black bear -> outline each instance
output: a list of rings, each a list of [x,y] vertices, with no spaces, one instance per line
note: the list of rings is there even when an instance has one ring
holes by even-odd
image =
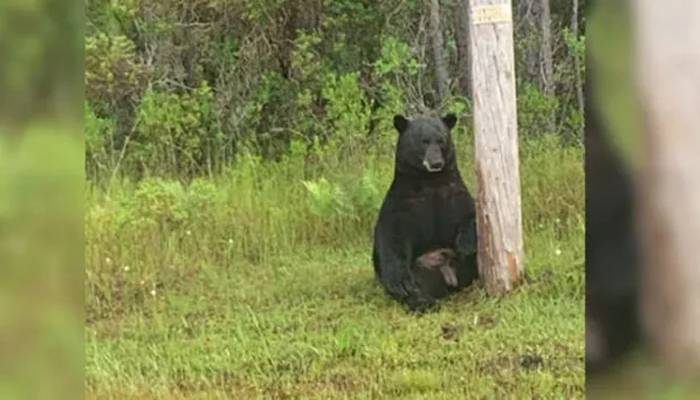
[[[394,116],[394,125],[399,134],[396,152],[394,178],[380,210],[374,233],[373,262],[377,278],[391,296],[415,311],[422,311],[434,305],[435,301],[472,282],[478,275],[476,256],[477,243],[474,201],[463,181],[456,162],[456,153],[450,132],[456,123],[456,115],[449,114],[441,118],[420,117],[410,120],[400,115]],[[422,256],[439,250],[443,252],[430,255],[418,261]]]

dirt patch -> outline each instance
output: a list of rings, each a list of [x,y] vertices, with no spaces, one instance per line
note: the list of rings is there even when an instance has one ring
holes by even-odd
[[[520,366],[526,369],[534,369],[539,367],[543,365],[544,361],[543,357],[539,354],[535,353],[527,353],[520,355],[520,361],[519,359]]]
[[[446,340],[459,341],[459,337],[462,332],[462,328],[459,324],[448,322],[441,325],[441,337]]]

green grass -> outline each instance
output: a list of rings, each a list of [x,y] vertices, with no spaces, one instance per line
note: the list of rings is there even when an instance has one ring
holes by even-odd
[[[89,398],[432,398],[582,398],[584,388],[583,177],[581,148],[560,148],[553,138],[547,137],[522,144],[523,213],[526,236],[527,282],[506,298],[489,298],[478,284],[442,301],[439,311],[416,317],[387,297],[374,278],[370,259],[371,229],[377,211],[372,189],[379,188],[379,201],[390,181],[391,157],[366,157],[338,165],[322,159],[311,173],[297,158],[274,163],[250,160],[239,163],[229,174],[187,185],[153,180],[138,184],[119,180],[106,187],[90,186],[87,195],[86,234],[86,393]],[[345,190],[336,213],[321,214],[302,183],[323,176]],[[352,185],[369,171],[375,174],[362,185]],[[472,170],[468,161],[463,162],[463,171]],[[473,176],[466,179],[473,189]]]

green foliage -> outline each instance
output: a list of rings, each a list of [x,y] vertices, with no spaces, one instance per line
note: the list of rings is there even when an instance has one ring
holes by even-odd
[[[517,100],[518,118],[518,124],[519,134],[528,137],[554,133],[555,128],[551,123],[551,117],[557,110],[559,106],[558,98],[546,96],[534,85],[527,83],[521,87]]]
[[[356,208],[360,214],[371,215],[379,209],[385,193],[380,189],[381,183],[379,176],[374,170],[369,168],[365,170],[355,188],[351,193],[353,196]]]
[[[541,23],[536,11],[530,10],[524,12],[525,8],[516,6],[521,11],[516,15],[515,28],[516,75],[518,86],[518,114],[525,107],[526,116],[518,115],[521,130],[528,134],[556,133],[565,138],[568,143],[583,143],[583,106],[578,93],[585,80],[585,35],[580,33],[586,30],[583,21],[579,21],[578,37],[570,29],[571,17],[571,2],[551,2],[550,40],[552,75],[548,84],[544,84],[544,70],[542,50],[543,42]],[[523,19],[524,13],[530,17]]]
[[[416,75],[422,67],[413,56],[411,49],[406,43],[401,42],[395,38],[390,36],[385,39],[383,43],[380,58],[374,64],[375,70],[380,77],[404,73],[410,76]]]
[[[114,119],[98,118],[89,103],[85,101],[84,108],[84,126],[86,166],[88,176],[100,178],[111,172],[114,167],[114,158],[115,154],[112,151],[116,129],[116,122]]]
[[[310,196],[310,203],[309,207],[312,213],[323,218],[328,218],[334,216],[353,215],[353,207],[349,200],[346,192],[337,184],[331,183],[325,178],[321,178],[315,181],[305,181],[303,183]]]
[[[326,123],[333,135],[329,138],[332,142],[332,149],[342,154],[343,148],[353,144],[361,143],[367,135],[370,112],[364,93],[358,83],[358,74],[346,74],[339,77],[332,73],[327,76],[322,92],[323,97],[327,101],[326,112]]]
[[[586,60],[586,39],[584,35],[576,36],[567,28],[562,29],[563,40],[567,50],[568,58],[567,62],[561,66],[558,79],[563,87],[574,87],[585,80]],[[575,90],[572,90],[568,101],[564,101],[560,114],[562,136],[566,137],[570,141],[574,140],[581,143],[583,139],[584,119],[584,111],[578,103],[578,95]],[[575,102],[573,101],[574,93],[577,97]]]
[[[136,133],[127,162],[157,174],[167,174],[175,170],[180,174],[190,175],[202,172],[205,165],[211,165],[212,160],[221,156],[218,150],[225,138],[218,126],[218,117],[213,106],[214,100],[212,90],[205,81],[190,93],[181,94],[160,92],[152,89],[147,90],[138,108]]]
[[[243,18],[252,22],[260,22],[272,15],[282,7],[284,3],[284,0],[261,0],[257,1],[248,1],[242,2],[244,6]]]
[[[186,210],[183,206],[183,200],[185,196],[185,192],[181,184],[175,181],[168,181],[157,178],[150,178],[140,182],[132,197],[130,197],[124,207],[128,212],[124,214],[124,224],[135,224],[138,226],[144,226],[176,227],[184,221],[189,216]]]
[[[138,97],[143,89],[143,84],[147,78],[147,69],[140,61],[133,42],[123,35],[110,36],[104,33],[99,33],[94,36],[88,36],[85,40],[85,76],[86,98],[94,105],[105,107],[99,110],[103,113],[111,113],[118,114],[118,107],[124,107],[120,102],[127,101],[132,101]]]
[[[529,140],[523,141],[520,150],[523,167],[526,171],[539,171],[535,173],[527,173],[521,174],[521,184],[523,200],[523,215],[528,216],[524,220],[523,225],[526,230],[535,231],[548,224],[553,224],[557,233],[576,231],[583,232],[584,226],[584,215],[580,212],[585,206],[585,188],[583,184],[584,173],[583,164],[583,156],[580,146],[561,146],[562,138],[554,134],[546,134],[535,140]]]
[[[219,172],[230,166],[244,146],[267,159],[279,161],[293,152],[296,166],[306,169],[320,158],[318,152],[332,152],[351,159],[354,152],[390,153],[395,137],[391,121],[396,113],[414,114],[428,112],[435,83],[430,68],[432,64],[421,19],[426,11],[422,2],[361,2],[341,0],[291,2],[283,0],[224,2],[216,0],[199,0],[187,9],[176,3],[147,3],[132,1],[88,3],[85,78],[88,105],[95,117],[113,124],[113,128],[91,126],[87,171],[92,179],[102,180],[115,174],[135,178],[153,175],[195,177]],[[575,139],[582,136],[583,115],[575,96],[576,77],[583,76],[585,47],[583,36],[576,38],[567,29],[555,32],[555,95],[543,97],[526,69],[525,51],[540,43],[534,32],[516,36],[518,60],[520,127],[525,136],[556,132]],[[456,55],[452,7],[443,8],[450,76],[456,76]],[[453,93],[444,106],[468,120],[471,102]],[[566,21],[568,9],[553,7],[554,21]],[[103,147],[95,135],[105,135]],[[573,67],[576,56],[580,61],[578,71]],[[462,135],[466,123],[457,128]]]
[[[377,50],[381,47],[379,39],[384,21],[383,9],[391,5],[378,2],[373,2],[349,0],[324,0],[324,18],[320,25],[321,30],[326,38],[325,48],[327,49],[326,57],[333,62],[337,73],[346,73],[361,70],[366,63],[377,58]]]
[[[562,31],[564,42],[568,50],[572,57],[576,57],[580,62],[579,66],[580,70],[575,72],[581,77],[585,76],[585,69],[586,43],[586,39],[585,35],[581,35],[577,37],[570,29],[564,28]]]
[[[211,215],[210,211],[212,207],[219,205],[220,197],[217,186],[209,180],[198,178],[191,182],[188,188],[188,192],[184,202],[183,203],[183,209],[187,211],[191,219],[196,220],[203,220]]]
[[[412,81],[420,71],[424,68],[413,55],[409,46],[393,37],[388,37],[383,40],[380,56],[373,65],[375,74],[381,79],[376,101],[383,105],[374,112],[373,118],[377,125],[376,130],[380,135],[382,145],[388,151],[388,145],[393,145],[395,134],[392,121],[395,114],[402,114],[406,112],[406,82]]]
[[[294,48],[292,58],[292,68],[295,79],[299,82],[308,82],[318,78],[318,74],[322,73],[323,67],[323,63],[319,61],[320,55],[318,49],[318,45],[322,42],[322,38],[317,34],[310,34],[300,31],[297,36],[294,42]]]
[[[359,220],[364,219],[378,210],[384,195],[379,188],[379,180],[375,173],[368,169],[359,177],[350,177],[342,179],[342,183],[328,181],[324,176],[314,181],[304,181],[303,184],[309,195],[309,208],[312,213],[324,219],[330,219],[336,217],[351,217]]]

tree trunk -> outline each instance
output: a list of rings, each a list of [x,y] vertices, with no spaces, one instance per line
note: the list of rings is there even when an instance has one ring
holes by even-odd
[[[457,77],[459,88],[459,94],[471,99],[471,81],[469,43],[469,0],[457,0],[454,12],[454,28],[456,35],[458,62],[458,68]]]
[[[540,54],[540,76],[541,88],[544,94],[548,96],[554,96],[553,70],[551,30],[551,17],[549,0],[540,0],[540,27],[541,31]]]
[[[523,251],[521,217],[521,207],[514,67],[513,33],[511,3],[497,0],[470,0],[470,48],[472,56],[472,84],[474,103],[474,120],[476,153],[478,258],[480,274],[489,294],[499,295],[511,291],[523,278]]]
[[[518,30],[517,35],[520,39],[523,46],[525,69],[526,79],[531,82],[540,84],[539,63],[539,56],[540,46],[538,45],[541,36],[536,22],[538,17],[539,8],[538,4],[540,0],[520,0],[518,3]]]
[[[639,191],[645,256],[645,267],[643,275],[642,302],[643,317],[652,347],[666,364],[678,373],[689,374],[700,372],[700,275],[697,252],[700,245],[700,136],[697,131],[700,126],[700,45],[700,3],[694,0],[640,0],[635,3],[637,34],[637,62],[641,104],[646,123],[643,140],[643,160]]]
[[[443,39],[440,22],[440,9],[439,0],[431,0],[430,7],[430,33],[435,72],[436,84],[438,96],[437,97],[437,104],[442,105],[444,100],[448,97],[448,74],[443,54]]]
[[[585,103],[581,70],[581,61],[578,53],[574,53],[573,58],[575,74],[575,81],[579,111],[583,117],[585,110]],[[579,4],[578,0],[573,0],[571,27],[574,37],[579,38],[579,28],[578,24],[579,14],[578,12],[579,8]]]
[[[518,35],[524,41],[525,61],[525,68],[527,72],[527,80],[537,83],[540,90],[547,95],[553,95],[554,91],[551,23],[551,13],[549,0],[521,0],[518,5],[519,28]]]

